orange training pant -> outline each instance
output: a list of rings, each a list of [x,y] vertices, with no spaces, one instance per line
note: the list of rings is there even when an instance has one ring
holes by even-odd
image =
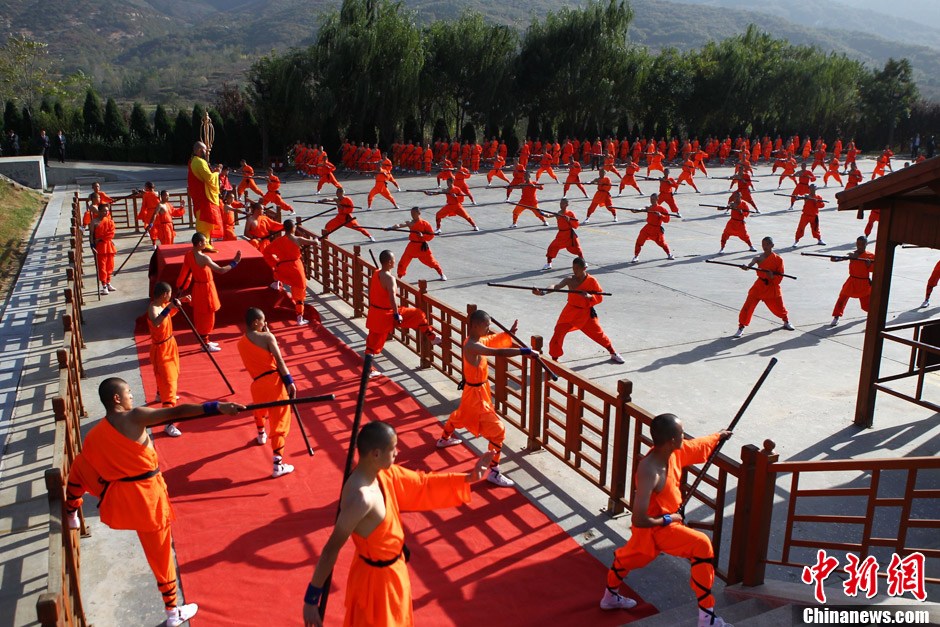
[[[373,326],[369,331],[366,341],[366,352],[375,355],[382,351],[389,335],[396,327],[409,329],[413,328],[428,334],[430,328],[423,312],[417,308],[407,307],[399,307],[398,312],[402,318],[401,324],[396,326],[393,313],[389,310],[387,316],[372,316],[370,322]]]
[[[573,236],[571,232],[559,232],[549,246],[546,255],[547,260],[549,263],[556,257],[560,250],[564,249],[575,255],[583,258],[584,254],[577,239]]]
[[[169,526],[150,532],[136,531],[148,563],[155,577],[165,605],[165,609],[174,609],[177,605],[177,572],[172,553],[172,538]]]
[[[545,225],[546,221],[542,214],[536,209],[531,208],[527,206],[517,205],[513,211],[513,224],[516,224],[521,214],[526,211],[530,211],[535,214]]]
[[[636,535],[632,536],[626,545],[615,551],[615,557],[607,576],[607,586],[615,591],[630,571],[646,566],[661,553],[691,560],[690,586],[701,608],[712,608],[715,604],[711,591],[714,582],[713,549],[709,538],[703,533],[680,524],[671,524],[664,527],[653,528],[651,536],[652,542],[642,540]]]
[[[613,216],[617,216],[616,211],[612,207],[613,203],[610,194],[606,192],[596,192],[588,208],[586,216],[590,217],[597,208],[602,205],[606,207]]]
[[[425,265],[431,268],[442,275],[442,268],[434,257],[429,247],[425,249],[422,248],[423,244],[416,242],[409,242],[398,264],[397,271],[398,278],[404,277],[407,271],[408,266],[413,259],[416,259]]]
[[[367,200],[367,207],[371,208],[372,203],[376,195],[380,195],[385,198],[395,206],[397,206],[397,204],[386,185],[382,184],[383,185],[375,185],[369,193]]]
[[[175,338],[171,336],[167,341],[160,344],[152,344],[150,350],[150,357],[159,393],[163,407],[172,407],[176,405],[176,401],[178,389],[178,380],[180,368],[179,354]]]
[[[493,452],[493,456],[490,467],[498,467],[501,457],[501,448],[505,438],[505,427],[502,422],[494,411],[487,411],[479,416],[479,435],[485,438],[488,442],[488,451]],[[444,426],[442,437],[447,438],[452,436],[457,427],[448,419]]]
[[[471,226],[475,226],[475,223],[471,217],[467,214],[466,210],[461,207],[450,205],[445,205],[436,215],[436,228],[440,230],[442,219],[449,217],[460,217],[469,222]]]
[[[766,285],[761,281],[757,281],[750,289],[745,302],[739,314],[739,326],[745,327],[748,326],[758,303],[763,302],[772,313],[786,322],[788,319],[788,313],[779,290],[779,287]]]
[[[264,196],[264,192],[259,188],[253,179],[249,178],[243,178],[240,182],[237,188],[236,193],[237,196],[240,197],[244,194],[247,189],[250,189],[262,197]]]
[[[289,406],[282,406],[257,410],[254,411],[255,423],[259,431],[263,429],[265,418],[268,418],[269,430],[269,439],[274,456],[282,456],[290,428],[291,410]],[[287,390],[278,373],[273,372],[253,381],[250,387],[253,403],[263,403],[288,399]]]
[[[806,227],[810,226],[812,236],[818,240],[822,238],[819,229],[819,220],[818,215],[815,215],[803,213],[797,228],[795,236],[795,241],[799,241],[804,235]]]
[[[550,356],[557,361],[564,354],[563,347],[565,336],[570,332],[579,330],[610,352],[612,352],[612,343],[601,327],[596,317],[592,317],[590,308],[578,308],[567,305],[563,310],[555,326],[553,335],[550,341],[549,348]]]
[[[869,280],[850,276],[843,285],[833,310],[833,317],[842,317],[844,313],[847,303],[850,298],[858,298],[860,307],[863,311],[868,312],[869,308],[871,290],[871,286]]]
[[[638,256],[642,248],[646,241],[652,241],[661,247],[668,255],[670,252],[668,245],[665,240],[663,228],[648,224],[644,225],[639,234],[635,246],[635,256]]]

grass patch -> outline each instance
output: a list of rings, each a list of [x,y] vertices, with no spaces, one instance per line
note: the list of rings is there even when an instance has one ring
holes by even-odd
[[[30,237],[35,220],[47,203],[47,198],[39,192],[24,188],[0,178],[0,303],[5,302],[15,279],[24,260]]]

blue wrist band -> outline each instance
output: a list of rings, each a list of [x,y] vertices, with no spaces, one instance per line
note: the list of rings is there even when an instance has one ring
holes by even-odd
[[[217,415],[221,413],[219,405],[220,405],[219,401],[212,401],[203,403],[202,407],[203,411],[206,415]]]
[[[663,526],[667,526],[671,524],[672,522],[672,518],[670,514],[664,514],[663,517]]]
[[[304,600],[305,604],[312,605],[316,605],[318,604],[324,588],[315,587],[312,583],[308,583],[308,587],[304,596]]]
[[[157,317],[157,320],[161,320],[170,314],[172,310],[172,305],[169,305],[163,309]]]
[[[230,262],[230,268],[234,268],[233,269],[238,265],[238,262],[234,260]]]
[[[294,383],[294,381],[293,377],[289,374],[283,374],[285,375],[281,375],[281,379],[284,384],[286,385],[290,385]]]
[[[533,348],[523,346],[519,348],[520,352],[520,355],[525,356],[525,355],[529,355],[533,352]]]

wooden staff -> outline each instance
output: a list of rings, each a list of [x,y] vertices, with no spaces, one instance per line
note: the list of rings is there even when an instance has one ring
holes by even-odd
[[[335,400],[334,393],[309,397],[304,397],[253,404],[245,406],[239,413],[288,405],[296,409],[296,405],[329,401]],[[210,414],[202,413],[197,415],[181,418],[177,418],[152,425],[153,426],[158,426],[201,418],[211,416],[216,416],[221,414]]]
[[[208,346],[197,331],[191,319],[182,307],[182,304],[179,299],[174,299],[174,303],[177,307],[188,325],[197,338],[203,350],[207,354],[215,368],[223,379],[231,394],[235,393],[234,389],[213,356]]]
[[[97,299],[99,302],[101,299],[101,289],[99,273],[99,267],[98,260],[96,252],[95,247],[94,237],[92,235],[90,249],[92,254],[95,270],[96,287]]]
[[[337,508],[336,520],[339,516],[343,489],[352,471],[352,465],[354,457],[354,453],[364,406],[365,396],[372,367],[373,355],[365,353],[353,423],[351,429],[349,445]],[[323,591],[319,601],[318,608],[321,619],[325,616],[332,578],[332,570],[326,578],[323,587]]]
[[[732,432],[743,415],[756,394],[767,378],[778,360],[774,357],[772,358],[729,425],[725,431]],[[695,492],[698,486],[705,476],[710,466],[726,440],[720,440],[709,456],[701,470],[687,492],[686,495],[678,509],[678,513],[682,515],[683,521],[685,518],[685,509]]]
[[[536,290],[547,292],[569,293],[586,294],[608,296],[612,296],[612,293],[599,291],[581,290],[546,288],[531,286],[523,286],[507,284],[487,283],[487,286],[501,288],[515,289],[531,291]]]
[[[397,228],[387,227],[374,226],[370,225],[364,225],[360,224],[359,226],[366,229],[372,229],[385,231],[390,232],[415,233],[426,233],[426,232],[414,230]]]
[[[138,241],[125,259],[113,274],[116,275],[120,272],[136,251],[154,224],[156,217],[156,211]]]
[[[371,248],[368,249],[371,258],[372,258],[373,263],[375,266],[377,270],[381,267],[376,259],[376,258]]]
[[[299,427],[302,436],[309,456],[313,457],[315,453],[310,443],[309,438],[300,416],[299,411],[296,406],[292,404],[290,407]],[[333,395],[329,394],[330,400],[332,400]]]
[[[829,255],[821,253],[815,253],[803,252],[800,256],[827,258],[833,261],[848,261],[854,259],[863,261],[869,264],[873,263],[874,259],[857,258],[853,258],[846,255]]]
[[[701,204],[701,203],[697,206],[703,207],[707,207],[719,209],[728,209],[730,208],[726,205],[708,204]]]
[[[511,338],[519,347],[528,348],[526,344],[506,327],[497,320],[491,316],[490,317],[491,321],[511,337]],[[558,381],[558,376],[545,364],[540,355],[533,355],[534,359],[549,376],[554,381]]]
[[[760,272],[765,272],[772,275],[778,275],[796,280],[796,276],[756,267],[752,267],[745,264],[738,264],[708,259],[704,263],[708,263],[733,267],[749,270],[754,270]]]

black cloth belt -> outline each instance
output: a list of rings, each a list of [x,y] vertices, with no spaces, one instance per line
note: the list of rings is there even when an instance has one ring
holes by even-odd
[[[380,568],[384,567],[388,567],[396,563],[404,556],[405,561],[406,563],[410,561],[410,551],[407,546],[408,545],[403,544],[401,552],[393,558],[386,560],[373,560],[362,555],[358,555],[365,563],[371,566]]]
[[[256,381],[269,375],[278,373],[278,369],[273,369],[264,372],[255,377],[254,377],[253,381]]]
[[[148,479],[160,474],[160,469],[158,467],[146,472],[132,477],[125,477],[115,480],[121,482],[136,482]],[[104,486],[98,501],[98,507],[100,507],[106,495],[108,488],[113,481],[107,481],[99,477],[98,481]]]
[[[154,343],[154,345],[162,345],[175,337],[172,334],[163,340]]]
[[[460,379],[462,380],[458,383],[457,390],[463,390],[465,386],[478,387],[484,386],[485,382],[481,382],[477,383],[468,382],[464,379]]]

